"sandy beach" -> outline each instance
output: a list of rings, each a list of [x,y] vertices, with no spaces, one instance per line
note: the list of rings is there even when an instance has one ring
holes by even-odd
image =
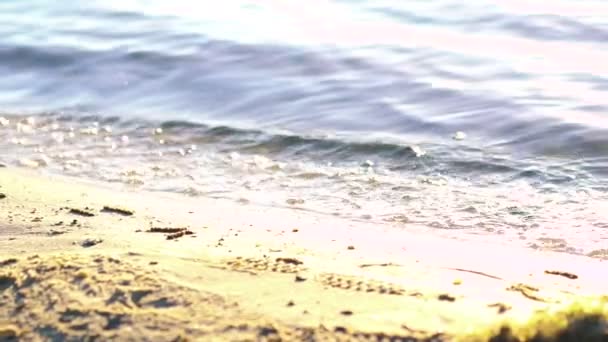
[[[483,239],[461,241],[325,216],[290,208],[257,207],[228,201],[114,188],[63,177],[43,175],[34,171],[2,167],[0,173],[0,341],[27,340],[274,341],[284,340],[331,341],[338,340],[385,341],[519,341],[608,341],[608,260],[483,243]]]

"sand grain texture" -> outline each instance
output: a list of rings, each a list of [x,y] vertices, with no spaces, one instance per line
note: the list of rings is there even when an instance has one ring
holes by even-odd
[[[57,177],[41,176],[32,172],[7,168],[0,170],[0,190],[7,195],[0,203],[0,340],[103,340],[334,341],[444,341],[471,340],[470,335],[484,340],[505,341],[534,340],[534,330],[519,328],[537,312],[549,317],[573,302],[585,303],[597,317],[594,330],[599,342],[608,337],[601,304],[606,302],[607,264],[602,260],[555,253],[512,249],[507,246],[488,246],[483,243],[455,241],[286,209],[249,207],[225,201],[124,191]],[[545,326],[563,327],[589,313],[578,306],[577,313]]]

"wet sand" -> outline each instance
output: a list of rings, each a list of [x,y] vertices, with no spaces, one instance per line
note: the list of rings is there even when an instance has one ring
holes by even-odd
[[[115,189],[68,178],[46,176],[27,170],[0,167],[0,340],[53,340],[97,338],[104,340],[313,340],[416,341],[487,340],[501,332],[500,327],[510,327],[513,335],[530,340],[541,332],[570,341],[593,338],[563,334],[589,332],[597,342],[607,340],[608,260],[487,244],[481,240],[458,241],[289,209],[258,207],[219,200]],[[506,328],[498,341],[509,341]]]

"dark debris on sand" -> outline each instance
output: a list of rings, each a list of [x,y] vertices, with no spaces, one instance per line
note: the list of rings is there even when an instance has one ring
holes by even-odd
[[[85,247],[85,248],[94,246],[103,242],[103,240],[101,239],[93,239],[89,238],[84,240],[79,244],[83,247]]]
[[[68,208],[70,214],[79,215],[77,216],[92,217],[96,215],[92,212],[91,212],[89,208],[82,209],[76,208]]]
[[[131,216],[135,213],[131,210],[121,208],[109,206],[104,206],[101,211],[101,212],[108,213],[116,214],[124,216]]]
[[[167,234],[166,236],[167,240],[173,240],[182,237],[186,235],[192,235],[195,233],[185,227],[153,227],[146,231],[146,232],[151,233],[160,233]]]
[[[572,273],[560,271],[550,270],[545,270],[546,275],[547,274],[560,276],[565,277],[569,279],[577,279],[578,277],[577,275]]]

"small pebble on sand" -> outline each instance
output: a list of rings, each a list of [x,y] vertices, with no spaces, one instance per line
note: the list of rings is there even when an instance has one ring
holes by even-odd
[[[90,247],[94,246],[103,242],[103,240],[99,239],[94,239],[88,238],[86,239],[79,244],[83,247]]]

